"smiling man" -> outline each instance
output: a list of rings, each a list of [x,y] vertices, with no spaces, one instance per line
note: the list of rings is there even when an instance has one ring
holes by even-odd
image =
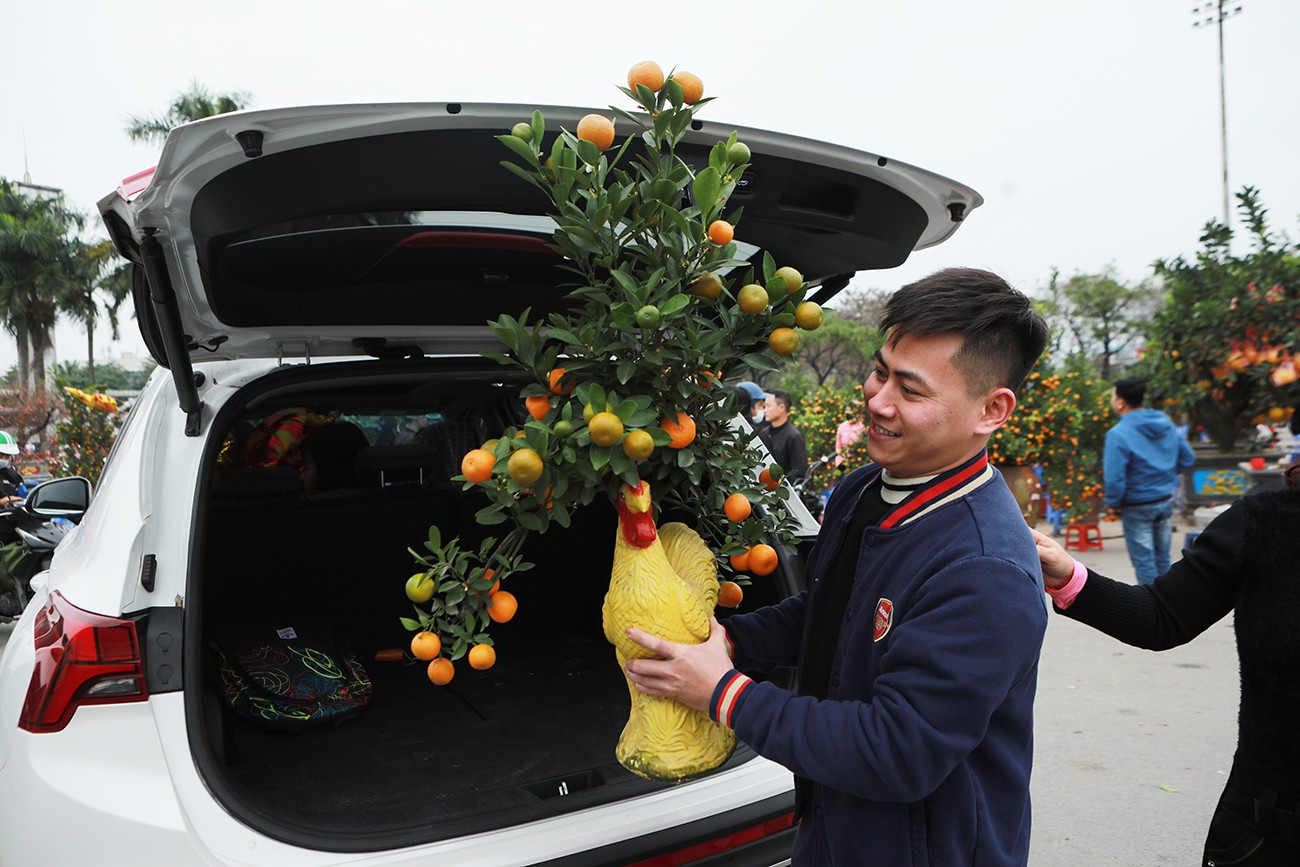
[[[881,324],[888,334],[865,386],[871,464],[846,476],[830,499],[819,539],[808,560],[809,591],[753,613],[731,617],[701,645],[676,645],[634,629],[628,634],[662,658],[629,661],[628,675],[643,693],[671,696],[711,714],[759,753],[788,767],[796,776],[796,865],[850,864],[1021,865],[1028,861],[1033,708],[1039,651],[1047,622],[1035,545],[1014,499],[987,459],[986,442],[1014,410],[1017,390],[1046,345],[1047,326],[1026,297],[989,272],[950,268],[902,288],[889,300]],[[742,673],[798,664],[799,692],[791,693]]]

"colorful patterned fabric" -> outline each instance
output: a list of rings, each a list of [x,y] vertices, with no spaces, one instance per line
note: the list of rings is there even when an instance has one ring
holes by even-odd
[[[330,629],[325,625],[287,626],[260,624],[227,627],[218,643],[219,673],[224,701],[239,715],[267,725],[292,728],[342,720],[360,711],[370,700],[373,685],[355,652],[334,638]]]
[[[283,465],[301,468],[302,458],[300,447],[302,440],[315,428],[333,421],[332,417],[315,413],[304,407],[295,407],[282,410],[266,418],[250,435],[244,447],[242,465],[252,467],[265,467]]]

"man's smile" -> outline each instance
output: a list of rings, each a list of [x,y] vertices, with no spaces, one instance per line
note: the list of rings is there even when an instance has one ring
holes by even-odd
[[[879,425],[879,423],[873,422],[871,426],[872,432],[880,436],[891,437],[898,437],[902,435],[897,432],[887,429]]]

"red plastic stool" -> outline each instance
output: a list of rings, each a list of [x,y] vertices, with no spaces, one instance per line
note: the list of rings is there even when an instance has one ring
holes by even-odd
[[[1067,525],[1063,548],[1068,549],[1073,547],[1082,553],[1093,548],[1104,550],[1101,533],[1098,524],[1071,523]]]

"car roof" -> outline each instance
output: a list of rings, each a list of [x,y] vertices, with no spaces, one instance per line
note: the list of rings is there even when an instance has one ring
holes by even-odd
[[[538,315],[563,308],[571,275],[547,241],[554,230],[549,199],[498,164],[510,154],[492,138],[532,115],[532,106],[462,103],[312,106],[231,113],[180,126],[170,133],[155,171],[136,174],[99,205],[119,253],[140,264],[151,239],[158,242],[168,298],[172,290],[185,348],[192,359],[376,354],[376,347],[399,346],[425,354],[466,354],[498,347],[487,320],[530,308]],[[878,155],[800,137],[697,119],[677,152],[694,169],[707,165],[709,148],[735,131],[750,148],[753,158],[730,203],[744,209],[736,231],[741,256],[768,251],[778,262],[799,268],[825,301],[857,271],[900,265],[913,250],[942,242],[982,200],[976,192],[942,176]],[[167,363],[147,283],[137,283],[137,312],[151,352]],[[572,129],[589,108],[544,106],[548,129]]]

